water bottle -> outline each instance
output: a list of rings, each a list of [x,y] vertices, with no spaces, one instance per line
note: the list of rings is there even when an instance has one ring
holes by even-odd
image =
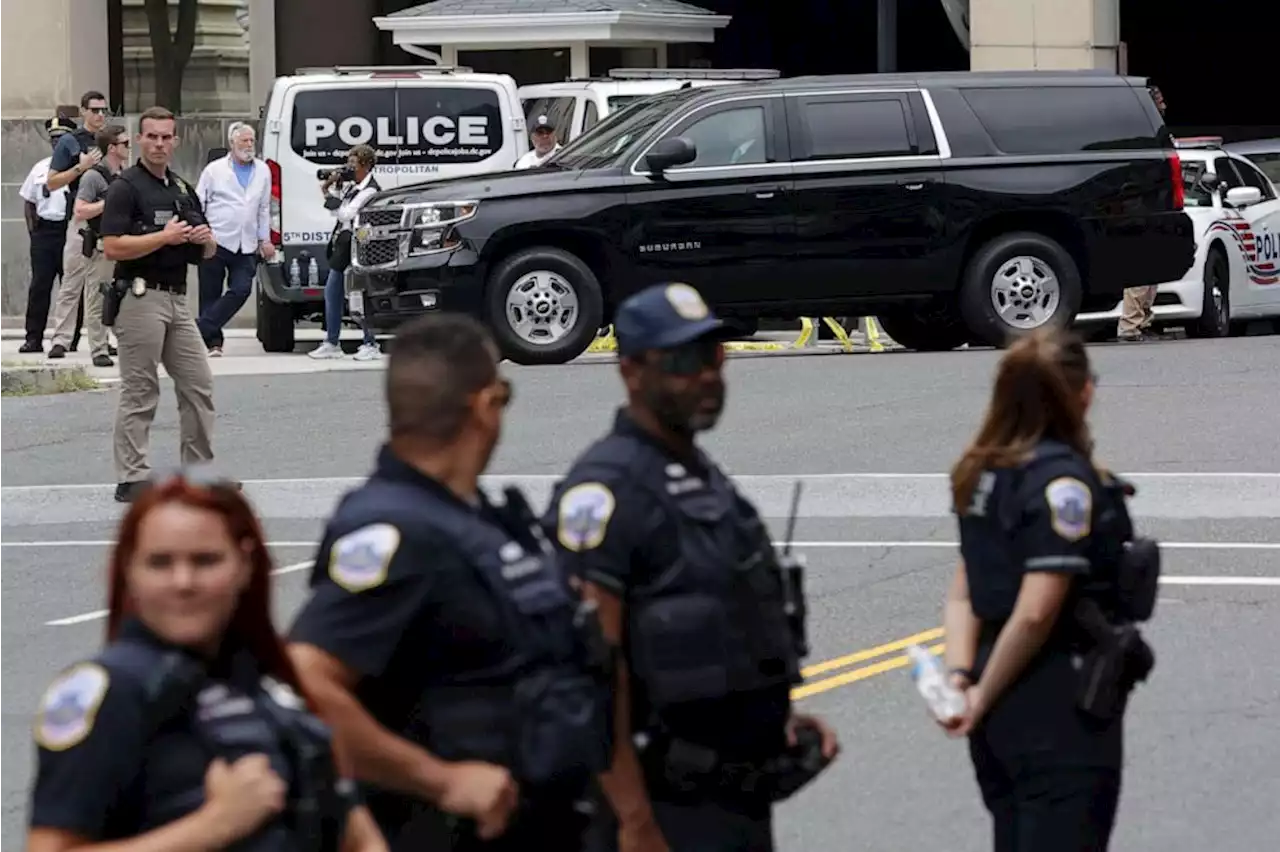
[[[319,286],[320,282],[318,264],[316,259],[313,255],[309,260],[308,269],[308,286]]]
[[[962,715],[967,705],[963,694],[949,683],[942,661],[932,653],[918,645],[912,644],[906,650],[911,663],[911,676],[934,716],[941,722]]]
[[[289,267],[289,277],[291,284],[296,287],[300,285],[300,271],[298,258],[295,256],[291,261]]]

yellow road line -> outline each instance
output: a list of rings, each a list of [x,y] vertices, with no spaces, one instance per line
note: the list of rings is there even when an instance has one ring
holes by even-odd
[[[802,669],[802,674],[806,679],[815,675],[843,668],[878,657],[891,652],[903,650],[911,644],[923,644],[941,638],[944,633],[943,628],[938,627],[882,645],[808,666]]]
[[[793,689],[791,694],[793,701],[825,692],[890,671],[906,667],[910,662],[908,657],[904,654],[830,677],[807,683]],[[858,657],[865,659],[879,655],[887,651],[898,650],[919,641],[918,637],[932,634],[931,638],[937,638],[942,632],[941,628],[861,652],[838,659],[847,660]],[[942,654],[945,647],[943,642],[931,646],[927,646],[927,650],[936,655]],[[827,670],[836,667],[837,659],[818,665],[827,666]]]

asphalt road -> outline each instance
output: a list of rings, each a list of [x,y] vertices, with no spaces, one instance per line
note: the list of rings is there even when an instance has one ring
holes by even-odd
[[[963,745],[943,738],[930,723],[902,665],[903,638],[936,645],[942,596],[955,562],[954,525],[945,509],[945,472],[982,414],[996,352],[745,358],[730,362],[730,413],[706,444],[762,506],[778,536],[794,476],[807,480],[797,537],[810,562],[812,657],[801,704],[835,722],[847,751],[835,768],[779,811],[781,850],[987,850],[990,832]],[[1138,524],[1167,543],[1163,598],[1148,632],[1160,659],[1155,676],[1137,692],[1129,718],[1125,790],[1114,848],[1129,850],[1261,849],[1273,844],[1280,822],[1273,803],[1280,798],[1280,687],[1271,658],[1280,611],[1280,420],[1280,338],[1093,347],[1101,384],[1093,424],[1103,460],[1136,476]],[[3,846],[20,844],[31,768],[30,712],[55,668],[90,653],[101,639],[102,571],[119,508],[111,501],[110,436],[114,391],[4,401],[2,426],[3,648]],[[284,626],[301,602],[313,541],[333,500],[368,469],[382,426],[379,373],[220,378],[217,445],[222,465],[242,478],[265,519],[278,565],[276,613]],[[518,392],[494,474],[527,487],[538,501],[575,455],[608,423],[621,390],[609,365],[573,365],[555,368],[508,368]],[[153,433],[157,466],[176,459],[176,417],[168,390]]]

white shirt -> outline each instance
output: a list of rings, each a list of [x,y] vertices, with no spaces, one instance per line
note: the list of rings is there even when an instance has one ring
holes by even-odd
[[[342,203],[335,212],[340,231],[350,229],[359,210],[378,190],[369,185],[373,177],[373,172],[369,172],[364,179],[340,194],[332,186],[329,191],[332,196],[342,198]]]
[[[270,238],[270,172],[264,161],[255,157],[253,161],[253,171],[247,187],[241,186],[232,162],[232,153],[224,157],[209,163],[202,172],[196,188],[196,192],[216,241],[219,246],[230,251],[250,254],[257,251],[260,243]]]
[[[48,192],[46,187],[52,155],[39,161],[32,167],[20,189],[19,194],[25,200],[35,205],[40,218],[56,222],[64,221],[66,217],[67,187]]]
[[[561,150],[563,146],[557,142],[556,146],[544,155],[539,155],[536,149],[531,150],[519,158],[515,165],[515,169],[519,170],[533,168],[541,165],[549,159],[552,155]]]

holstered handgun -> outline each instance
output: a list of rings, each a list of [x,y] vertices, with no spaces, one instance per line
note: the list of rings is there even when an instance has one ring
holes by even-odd
[[[1129,694],[1138,682],[1144,681],[1154,667],[1154,653],[1134,624],[1129,622],[1117,624],[1110,622],[1094,600],[1080,599],[1074,609],[1075,622],[1094,644],[1083,656],[1076,705],[1083,713],[1102,721],[1112,720],[1123,712]]]
[[[81,252],[83,257],[88,258],[92,258],[96,251],[98,238],[96,232],[91,228],[87,226],[78,231],[81,237]]]
[[[103,296],[102,320],[104,327],[113,327],[115,323],[125,296],[131,288],[130,281],[122,279],[116,279],[98,284]]]

